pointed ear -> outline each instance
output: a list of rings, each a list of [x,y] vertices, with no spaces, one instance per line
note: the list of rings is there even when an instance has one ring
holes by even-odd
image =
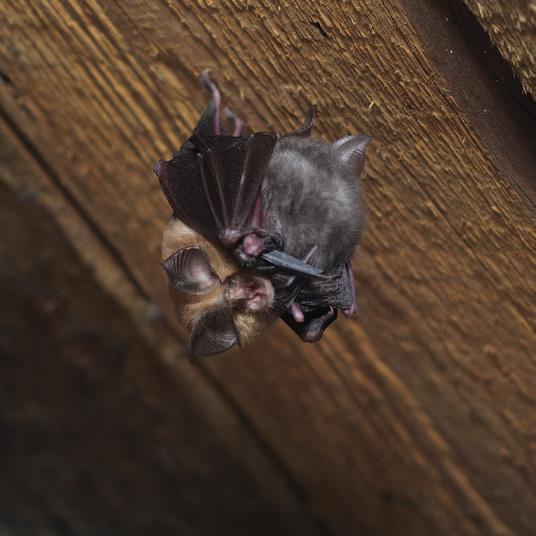
[[[340,161],[346,166],[348,175],[352,177],[359,177],[364,167],[365,156],[365,152],[367,145],[371,140],[370,136],[361,135],[359,136],[349,136],[334,142],[333,146],[336,150]]]
[[[234,323],[231,311],[228,307],[208,311],[197,321],[192,331],[188,347],[188,353],[193,364],[201,357],[217,354],[225,351],[236,345],[240,346],[240,338]]]
[[[166,259],[161,263],[171,284],[178,289],[193,294],[204,294],[213,289],[215,285],[219,283],[219,279],[213,270],[208,259],[202,249],[198,247],[186,247],[178,251]]]

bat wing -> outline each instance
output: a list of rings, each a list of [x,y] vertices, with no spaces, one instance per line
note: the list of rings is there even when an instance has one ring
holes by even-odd
[[[279,135],[272,133],[256,133],[243,136],[244,124],[231,110],[224,110],[234,124],[232,136],[220,122],[220,93],[208,70],[202,73],[202,83],[211,94],[212,98],[197,124],[192,136],[169,161],[161,160],[155,164],[154,170],[159,179],[163,191],[173,211],[174,216],[218,246],[230,247],[250,229],[262,227],[262,209],[258,210],[258,202],[266,169]],[[270,245],[259,258],[256,265],[262,265],[308,277],[320,278],[324,276],[320,271]],[[303,125],[287,136],[308,136],[312,129],[316,107],[312,106],[307,113]]]
[[[190,139],[170,161],[161,160],[155,164],[154,170],[159,178],[162,189],[176,217],[212,242],[219,242],[225,230],[247,228],[251,220],[255,204],[262,186],[265,170],[277,140],[277,134],[257,133],[247,136],[205,135],[196,131]]]
[[[162,189],[176,217],[212,242],[218,242],[225,229],[240,229],[248,225],[261,188],[266,167],[278,138],[278,134],[260,133],[242,135],[245,128],[243,121],[227,108],[223,110],[234,126],[230,134],[221,121],[221,97],[218,87],[211,78],[210,71],[206,70],[201,75],[202,84],[212,97],[197,124],[192,136],[169,161],[160,160],[153,168],[159,178]]]

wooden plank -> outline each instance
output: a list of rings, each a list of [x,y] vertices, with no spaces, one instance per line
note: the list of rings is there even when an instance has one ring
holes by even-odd
[[[0,67],[5,79],[0,95],[4,114],[54,172],[57,187],[65,190],[107,241],[114,256],[127,266],[132,282],[173,318],[157,263],[160,235],[169,212],[150,170],[154,159],[169,156],[188,134],[205,102],[195,79],[203,67],[212,67],[232,107],[242,110],[254,127],[287,130],[299,123],[310,101],[320,105],[316,134],[331,140],[356,131],[374,135],[365,177],[369,211],[368,229],[356,261],[361,313],[356,321],[340,321],[317,346],[304,346],[280,326],[248,349],[203,363],[206,372],[284,462],[291,474],[304,485],[306,500],[334,533],[362,532],[465,533],[527,532],[536,495],[533,457],[529,446],[535,421],[534,304],[536,296],[532,266],[536,247],[533,209],[513,182],[494,167],[478,134],[464,116],[397,3],[359,0],[327,7],[314,2],[154,2],[53,1],[41,5],[15,0],[0,5],[6,36],[0,48]],[[187,362],[176,363],[178,377],[187,372]]]
[[[528,2],[521,0],[464,0],[467,5],[477,17],[490,36],[491,40],[498,48],[503,56],[512,66],[520,80],[525,91],[529,93],[536,99],[536,9],[533,2]]]
[[[477,19],[461,0],[441,0],[433,2],[426,0],[402,0],[405,11],[420,40],[429,60],[440,73],[450,96],[454,99],[473,130],[478,132],[479,140],[489,154],[498,175],[506,177],[519,188],[531,204],[536,205],[536,103],[529,96],[524,94],[521,85],[515,76],[511,66],[491,43],[490,38]]]
[[[5,534],[187,534],[210,535],[225,529],[224,534],[250,533],[254,526],[256,534],[322,534],[313,516],[300,499],[296,486],[269,452],[261,448],[222,395],[216,391],[199,369],[188,368],[179,376],[174,365],[178,345],[152,307],[136,292],[105,248],[10,131],[0,124],[0,225],[3,230],[0,246],[0,300],[0,376],[3,382],[0,391],[0,533]]]

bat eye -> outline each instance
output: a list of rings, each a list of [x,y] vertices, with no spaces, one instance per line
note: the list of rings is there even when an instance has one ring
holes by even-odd
[[[236,278],[229,278],[226,282],[226,286],[230,288],[232,288],[236,286],[237,285],[237,281]]]

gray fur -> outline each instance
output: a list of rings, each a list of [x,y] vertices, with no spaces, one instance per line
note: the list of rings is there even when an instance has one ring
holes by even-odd
[[[316,244],[317,249],[310,263],[326,272],[349,260],[360,238],[364,224],[364,209],[361,199],[358,177],[347,164],[348,159],[337,150],[336,145],[309,138],[283,137],[277,143],[266,171],[263,198],[265,228],[280,233],[284,241],[284,251],[300,259]]]

